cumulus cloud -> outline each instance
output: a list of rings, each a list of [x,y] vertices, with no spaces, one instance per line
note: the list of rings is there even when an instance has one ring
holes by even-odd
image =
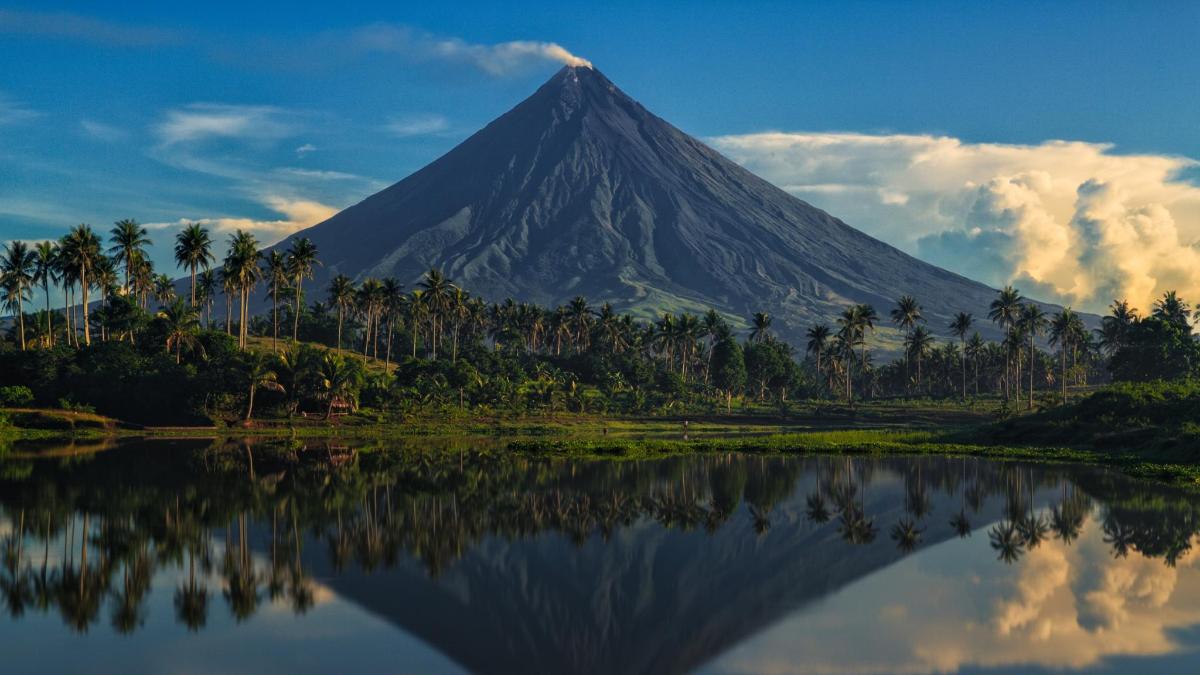
[[[963,670],[1014,669],[1062,670],[1092,667],[1114,658],[1175,654],[1189,648],[1176,637],[1193,633],[1200,624],[1200,576],[1194,552],[1188,552],[1171,568],[1160,558],[1146,558],[1135,552],[1124,558],[1113,558],[1098,521],[1089,518],[1078,541],[1071,547],[1057,539],[1048,539],[1012,566],[1001,565],[986,550],[979,556],[971,548],[987,546],[978,540],[944,543],[862,579],[802,609],[708,663],[707,670],[714,673],[770,672],[778,675],[818,673],[940,673]],[[874,636],[868,645],[861,640],[862,635]],[[879,607],[880,611],[863,611],[863,607]]]
[[[1015,282],[1028,293],[1096,312],[1115,298],[1126,298],[1143,310],[1167,289],[1200,299],[1200,268],[1196,244],[1200,237],[1200,188],[1182,176],[1198,163],[1188,158],[1162,155],[1117,153],[1111,144],[1053,141],[1034,145],[971,143],[944,136],[889,134],[771,132],[709,139],[719,150],[788,191],[834,213],[863,230],[927,260],[996,286]]]
[[[203,103],[195,103],[182,108],[167,111],[165,119],[154,130],[164,146],[213,138],[234,138],[256,140],[276,140],[296,134],[300,129],[288,111],[274,106],[255,106]]]
[[[442,133],[449,129],[449,121],[441,115],[421,115],[417,116],[393,118],[385,125],[385,130],[394,135],[404,137],[427,135]]]
[[[242,229],[254,233],[264,245],[272,244],[291,234],[326,220],[337,212],[337,208],[316,201],[301,199],[292,199],[277,195],[266,195],[261,200],[263,205],[282,217],[273,219],[260,219],[248,217],[228,216],[221,216],[194,218],[183,218],[169,222],[147,223],[146,227],[157,230],[179,229],[196,223],[220,233],[234,232]]]

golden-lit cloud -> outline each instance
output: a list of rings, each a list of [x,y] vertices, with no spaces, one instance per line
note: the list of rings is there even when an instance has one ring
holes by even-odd
[[[1032,145],[965,142],[955,138],[928,135],[770,132],[708,139],[722,152],[790,192],[825,209],[869,233],[929,261],[996,286],[1013,282],[1030,294],[1092,310],[1100,310],[1114,298],[1126,298],[1143,310],[1167,289],[1200,300],[1200,188],[1183,176],[1199,164],[1188,158],[1166,155],[1117,153],[1111,144],[1053,141]]]
[[[158,230],[180,228],[194,224],[199,224],[212,230],[217,233],[227,233],[244,230],[255,234],[264,245],[270,245],[294,233],[324,221],[338,212],[338,208],[315,201],[302,199],[290,199],[274,195],[262,198],[262,204],[283,217],[275,219],[263,219],[225,216],[193,218],[182,218],[172,222],[147,223],[146,227]]]
[[[1102,539],[1102,530],[1093,519],[1073,547],[1053,538],[1027,552],[1011,567],[997,561],[984,540],[972,539],[944,543],[901,561],[803,609],[724,654],[704,670],[714,673],[939,673],[971,668],[1032,666],[1051,669],[1078,669],[1095,665],[1111,657],[1162,656],[1185,648],[1174,635],[1200,625],[1200,576],[1194,551],[1185,555],[1171,568],[1160,558],[1144,558],[1135,552],[1116,559]]]

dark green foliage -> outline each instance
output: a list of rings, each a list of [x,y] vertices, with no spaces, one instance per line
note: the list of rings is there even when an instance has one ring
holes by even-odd
[[[1108,448],[1142,452],[1150,460],[1189,463],[1200,461],[1200,381],[1187,380],[1174,382],[1130,383],[1114,384],[1073,403],[1036,414],[1010,420],[984,429],[981,434],[1001,441]]]
[[[731,336],[727,336],[714,345],[712,359],[712,384],[718,388],[727,392],[741,391],[746,386],[747,374],[743,351],[738,343]]]
[[[34,399],[32,391],[26,386],[22,385],[0,386],[0,406],[13,407],[17,407],[26,406],[32,403]]]
[[[1167,319],[1151,316],[1132,324],[1125,333],[1123,343],[1114,354],[1108,365],[1115,381],[1146,381],[1184,378],[1200,373],[1200,345],[1194,337],[1185,319]]]

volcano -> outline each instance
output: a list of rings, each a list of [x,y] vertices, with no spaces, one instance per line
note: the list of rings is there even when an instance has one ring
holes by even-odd
[[[421,170],[295,236],[310,237],[318,247],[322,261],[316,289],[339,272],[354,279],[394,277],[409,285],[431,268],[439,268],[464,289],[495,302],[507,297],[553,306],[580,295],[647,319],[664,312],[717,310],[741,324],[752,312],[769,312],[780,335],[796,339],[812,322],[832,320],[848,303],[869,303],[884,311],[903,293],[921,300],[930,325],[939,330],[960,310],[984,317],[994,289],[913,258],[772,185],[645,109],[593,67],[564,67],[530,97]]]

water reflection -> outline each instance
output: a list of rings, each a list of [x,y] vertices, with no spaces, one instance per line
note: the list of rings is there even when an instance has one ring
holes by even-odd
[[[242,441],[133,442],[114,448],[63,448],[0,461],[0,522],[3,606],[12,622],[0,627],[0,643],[20,622],[57,615],[62,632],[127,636],[170,623],[200,639],[214,620],[262,650],[279,649],[258,619],[283,610],[299,622],[322,606],[355,607],[417,638],[408,651],[432,649],[474,672],[685,672],[702,666],[719,672],[930,671],[994,665],[1096,667],[1105,655],[1179,655],[1186,646],[1167,632],[1200,624],[1200,612],[1176,611],[1178,588],[1200,589],[1192,563],[1198,504],[1187,494],[1135,482],[1106,471],[945,458],[780,458],[729,454],[635,462],[578,462],[517,457],[474,447],[380,451],[323,442]],[[1010,659],[1014,643],[1073,640],[1053,658],[1025,645],[1028,658]],[[40,653],[37,663],[52,671],[54,654]],[[344,643],[330,639],[325,650],[345,650]],[[343,663],[354,664],[358,653],[344,651]],[[835,649],[854,637],[856,648]]]

